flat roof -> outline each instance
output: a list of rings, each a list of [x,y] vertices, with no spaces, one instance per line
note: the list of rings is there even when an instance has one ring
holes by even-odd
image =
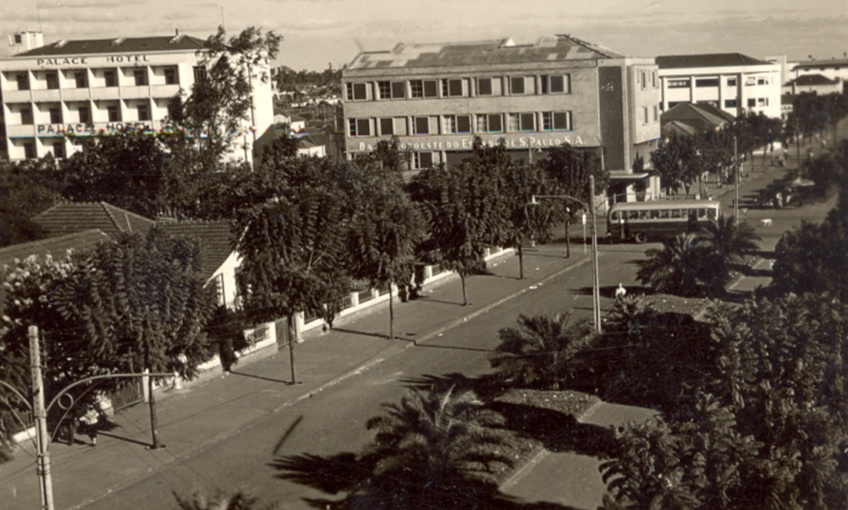
[[[394,68],[429,67],[554,62],[626,58],[624,54],[566,35],[557,35],[538,39],[536,43],[519,45],[508,39],[451,43],[409,44],[400,43],[390,51],[362,52],[356,56],[346,69],[351,70]]]

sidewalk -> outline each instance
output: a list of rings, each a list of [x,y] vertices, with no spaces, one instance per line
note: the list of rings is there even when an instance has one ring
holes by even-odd
[[[107,493],[121,489],[161,469],[232,435],[243,432],[258,418],[281,410],[368,369],[418,343],[422,343],[463,322],[525,292],[531,287],[590,261],[590,255],[573,248],[571,259],[564,259],[564,243],[526,248],[524,280],[518,280],[518,258],[509,254],[490,263],[491,275],[472,276],[467,282],[469,305],[462,308],[460,282],[457,276],[435,288],[425,289],[423,297],[409,302],[395,304],[395,341],[386,340],[389,328],[387,305],[376,308],[370,313],[336,321],[336,329],[324,334],[319,331],[304,334],[304,343],[295,345],[295,365],[299,384],[291,385],[288,348],[250,364],[236,364],[230,372],[183,390],[167,390],[159,395],[157,401],[159,439],[167,448],[155,451],[145,449],[151,443],[148,407],[141,403],[116,415],[117,429],[101,432],[96,448],[89,446],[86,437],[78,435],[74,446],[54,442],[50,449],[55,506],[60,509],[79,508]],[[40,499],[32,448],[28,446],[16,452],[16,459],[0,466],[0,499],[5,510],[39,508]]]

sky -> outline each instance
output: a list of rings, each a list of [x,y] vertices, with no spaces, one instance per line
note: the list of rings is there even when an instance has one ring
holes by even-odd
[[[66,39],[134,37],[174,34],[176,30],[205,39],[222,24],[231,36],[252,25],[284,36],[276,64],[296,69],[322,70],[331,64],[335,69],[351,61],[359,51],[391,50],[397,43],[454,42],[511,38],[517,43],[531,43],[543,36],[566,34],[636,57],[654,57],[659,55],[740,52],[756,58],[785,54],[792,60],[844,58],[848,51],[848,1],[844,0],[490,0],[62,0],[0,0],[0,55],[9,55],[7,36],[22,30],[43,31],[45,43]]]

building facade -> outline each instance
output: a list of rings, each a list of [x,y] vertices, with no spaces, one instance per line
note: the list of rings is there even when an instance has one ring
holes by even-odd
[[[798,63],[792,68],[793,78],[799,78],[808,75],[818,74],[830,79],[838,79],[842,82],[848,81],[848,58],[836,59],[835,58],[828,60],[811,60]]]
[[[0,86],[8,157],[12,160],[43,157],[49,153],[58,158],[66,157],[78,148],[66,135],[81,137],[96,135],[108,135],[129,127],[155,132],[170,130],[167,120],[169,103],[182,92],[190,90],[195,81],[205,77],[206,69],[202,62],[203,39],[178,34],[172,37],[121,38],[112,40],[87,40],[59,41],[0,60]],[[253,80],[253,102],[249,119],[234,139],[234,156],[251,159],[251,144],[273,121],[271,81]],[[257,73],[268,70],[256,69]]]
[[[392,51],[364,52],[355,57],[343,72],[344,114],[346,125],[346,151],[349,158],[372,151],[379,141],[396,138],[402,151],[407,151],[413,170],[445,163],[449,165],[462,160],[471,150],[476,136],[491,147],[503,140],[508,148],[531,157],[532,152],[565,144],[602,151],[605,166],[612,173],[629,173],[637,153],[647,161],[659,138],[659,80],[653,59],[628,57],[565,35],[541,38],[536,44],[518,45],[509,40],[438,44],[398,45]]]
[[[781,64],[762,61],[737,53],[724,54],[683,55],[661,56],[656,58],[661,80],[661,110],[666,111],[680,103],[711,104],[736,117],[745,112],[762,113],[769,117],[779,118],[781,111]]]
[[[812,93],[820,95],[839,93],[843,93],[843,82],[837,78],[828,78],[819,74],[805,74],[789,81],[783,85],[781,93],[795,95],[805,93]]]

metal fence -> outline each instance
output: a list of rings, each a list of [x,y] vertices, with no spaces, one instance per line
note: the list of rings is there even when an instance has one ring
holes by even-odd
[[[143,378],[132,378],[121,386],[121,387],[110,394],[110,398],[112,405],[113,411],[117,412],[140,402],[144,401],[143,382]]]

